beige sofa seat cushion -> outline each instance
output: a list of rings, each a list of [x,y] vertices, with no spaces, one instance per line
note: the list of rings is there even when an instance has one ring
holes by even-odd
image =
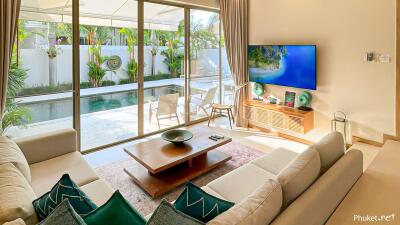
[[[278,175],[283,169],[287,167],[289,163],[295,159],[298,155],[298,153],[292,151],[284,148],[278,148],[267,154],[251,162],[252,163],[264,169],[273,174]]]
[[[235,205],[231,208],[207,223],[207,225],[264,225],[268,224],[277,216],[280,211],[282,204],[282,190],[280,185],[277,181],[271,180],[267,180],[264,184],[254,191],[251,195],[246,198],[241,202]]]
[[[211,195],[224,200],[228,200],[226,199],[222,196],[209,187],[205,186],[204,186],[200,188],[202,189],[202,190]]]
[[[114,190],[106,183],[102,180],[100,179],[89,183],[80,187],[83,192],[88,195],[89,198],[98,206],[100,206],[107,202],[114,192]]]
[[[343,156],[345,152],[344,141],[342,134],[338,132],[332,132],[319,141],[319,142],[312,145],[311,148],[316,150],[319,153],[321,162],[321,169],[320,173],[322,174],[326,172],[335,162]]]
[[[238,203],[240,202],[251,194],[259,187],[264,184],[266,180],[275,178],[275,176],[267,171],[253,164],[249,163],[232,171],[229,173],[211,182],[206,186],[211,189],[226,200]]]
[[[16,219],[16,220],[4,223],[3,225],[26,225],[26,223],[20,218]]]
[[[309,148],[298,156],[293,162],[278,175],[277,179],[280,183],[282,187],[283,193],[283,208],[285,208],[292,202],[301,194],[318,178],[320,171],[320,160],[318,152],[314,150]]]
[[[3,164],[9,162],[13,164],[23,175],[30,184],[31,181],[31,174],[28,163],[23,153],[15,142],[6,137],[2,136],[0,136],[0,164]]]
[[[32,176],[32,180],[31,184],[37,196],[41,196],[50,190],[56,183],[60,179],[63,174],[69,174],[71,178],[78,186],[82,186],[91,182],[98,179],[98,177],[88,163],[84,159],[82,155],[78,152],[73,152],[67,154],[44,161],[30,165]]]
[[[22,174],[13,164],[9,163],[5,163],[0,165],[0,224],[11,221],[21,218],[25,220],[28,225],[32,225],[38,223],[37,217],[32,204],[32,201],[36,199],[36,195],[28,183],[26,179]]]

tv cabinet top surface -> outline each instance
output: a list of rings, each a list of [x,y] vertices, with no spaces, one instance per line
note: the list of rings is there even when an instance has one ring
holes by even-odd
[[[285,105],[280,105],[265,103],[261,101],[251,100],[247,100],[245,103],[246,106],[257,107],[257,108],[266,109],[277,111],[284,113],[289,114],[296,116],[305,117],[313,114],[313,111],[306,111],[300,110],[296,108],[292,108],[284,106]]]

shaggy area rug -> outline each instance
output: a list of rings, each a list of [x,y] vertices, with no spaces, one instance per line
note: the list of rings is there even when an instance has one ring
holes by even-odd
[[[132,166],[137,162],[133,159],[126,159],[95,168],[96,173],[109,184],[112,188],[116,190],[118,189],[127,200],[143,215],[147,215],[153,212],[158,206],[162,199],[167,199],[168,201],[172,201],[176,199],[182,191],[184,187],[179,187],[161,197],[154,199],[145,192],[138,186],[132,180],[123,170],[123,168]],[[235,142],[231,142],[216,149],[232,156],[232,159],[223,165],[191,181],[201,187],[215,179],[263,155],[264,153]]]

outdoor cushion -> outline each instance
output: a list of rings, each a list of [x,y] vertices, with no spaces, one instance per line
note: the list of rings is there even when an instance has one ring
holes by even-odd
[[[257,189],[248,197],[228,210],[226,211],[207,223],[207,225],[264,225],[268,224],[277,216],[280,211],[282,204],[282,190],[280,184],[276,181],[272,180],[268,180],[261,186]]]
[[[127,200],[126,201],[119,191],[116,191],[112,196],[106,203],[95,210],[86,216],[85,215],[84,220],[87,225],[145,225],[146,221],[141,214],[136,211]]]
[[[283,194],[283,208],[285,208],[292,202],[310,186],[318,177],[320,170],[320,160],[318,152],[314,150],[309,148],[298,156],[292,163],[279,174],[277,179],[282,186]]]
[[[37,225],[86,225],[82,218],[78,215],[70,204],[68,200],[69,199],[64,199],[50,214],[48,217]]]
[[[319,153],[321,162],[321,169],[320,174],[322,174],[326,172],[338,159],[344,155],[345,150],[345,146],[343,137],[341,133],[337,132],[333,132],[323,137],[319,142],[312,145],[311,148],[316,150]]]
[[[54,186],[50,191],[34,201],[33,200],[33,205],[40,221],[46,218],[64,199],[68,199],[70,203],[76,212],[81,216],[87,215],[97,207],[88,197],[84,192],[80,190],[78,186],[72,181],[68,174],[64,174],[58,182]]]
[[[189,182],[186,186],[184,190],[174,203],[174,207],[178,210],[198,220],[206,223],[225,211],[234,205],[234,203],[218,198],[207,193],[200,188],[193,184]]]
[[[0,165],[0,224],[7,222],[12,221],[18,218],[24,219],[27,224],[30,225],[36,224],[38,221],[35,211],[32,205],[32,201],[37,197],[28,183],[26,179],[22,174],[13,164],[9,163],[5,163]]]
[[[150,218],[147,224],[145,225],[200,225],[204,224],[204,223],[193,218],[175,209],[171,204],[164,200],[163,200],[155,211]]]
[[[19,170],[29,183],[31,182],[31,174],[29,166],[27,161],[23,153],[15,142],[4,136],[0,136],[0,164],[3,164],[9,162],[11,163]]]

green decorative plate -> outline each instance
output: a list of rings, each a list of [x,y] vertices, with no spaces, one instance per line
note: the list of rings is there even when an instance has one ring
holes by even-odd
[[[184,130],[170,130],[165,132],[161,134],[162,139],[163,139],[172,143],[178,144],[190,140],[193,136],[193,135],[190,131]]]
[[[264,88],[263,84],[259,83],[255,83],[253,87],[253,92],[255,95],[260,96],[264,93]]]
[[[304,107],[308,106],[311,102],[312,98],[312,96],[310,92],[304,91],[300,94],[299,99],[300,105]]]

